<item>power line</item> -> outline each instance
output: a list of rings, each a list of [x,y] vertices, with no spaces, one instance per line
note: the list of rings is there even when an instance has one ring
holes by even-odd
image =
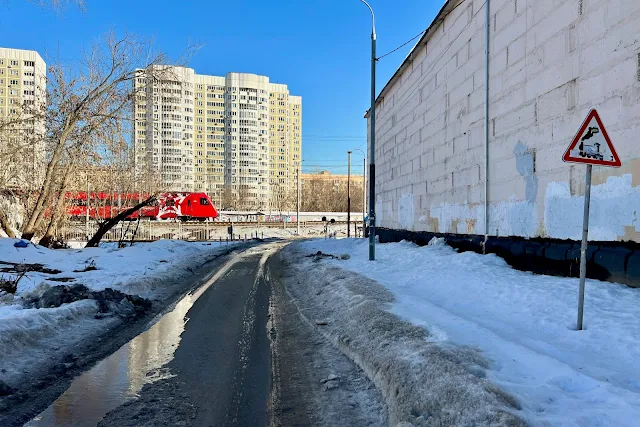
[[[405,46],[417,38],[425,34],[427,30],[428,29],[425,29],[411,39],[406,42],[400,46],[387,53],[376,58],[376,60],[379,60],[397,51]]]
[[[366,138],[327,138],[313,137],[303,136],[302,139],[309,140],[316,140],[337,141],[347,141],[356,142],[366,140]]]
[[[397,51],[403,47],[410,43],[417,38],[423,35],[428,31],[430,27],[427,27],[422,31],[418,34],[409,40],[398,47],[387,53],[376,58],[376,60],[379,60]],[[451,13],[461,5],[467,1],[463,0],[452,8],[452,9],[440,18],[440,21],[442,21]]]
[[[307,134],[303,134],[304,137],[319,138],[356,138],[361,139],[359,138],[364,138],[367,136],[355,135],[321,135]]]

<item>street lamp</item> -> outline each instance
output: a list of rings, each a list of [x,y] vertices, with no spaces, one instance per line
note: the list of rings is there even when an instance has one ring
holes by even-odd
[[[350,186],[351,164],[351,157],[352,151],[348,151],[348,170],[347,193],[347,238],[351,237],[350,236],[350,222],[351,224],[350,217],[351,205],[350,190]]]
[[[376,103],[375,88],[376,60],[376,44],[375,17],[372,7],[364,0],[360,0],[369,8],[372,18],[371,49],[371,96],[370,119],[370,149],[369,191],[369,260],[375,260],[375,101]]]
[[[365,222],[366,202],[366,152],[361,149],[357,148],[352,151],[360,151],[363,155],[364,156],[363,161],[363,199],[362,203],[363,203],[362,209],[363,233],[363,237],[364,235],[364,231],[366,226]]]

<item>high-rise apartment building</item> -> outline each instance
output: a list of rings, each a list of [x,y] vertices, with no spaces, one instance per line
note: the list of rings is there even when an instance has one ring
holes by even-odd
[[[4,187],[29,189],[37,186],[44,171],[45,148],[44,139],[45,125],[44,118],[41,114],[45,107],[46,99],[46,63],[36,51],[0,48],[0,160],[0,185]]]
[[[290,95],[286,85],[270,83],[268,77],[242,73],[228,73],[225,77],[198,75],[191,68],[165,66],[148,73],[141,72],[135,83],[137,93],[135,105],[135,161],[138,170],[155,170],[160,174],[164,187],[174,191],[206,191],[218,205],[230,204],[247,209],[267,209],[278,199],[295,192],[296,171],[301,165],[301,97]]]

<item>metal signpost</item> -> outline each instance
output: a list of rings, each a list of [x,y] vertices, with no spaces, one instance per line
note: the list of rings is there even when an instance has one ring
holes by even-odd
[[[563,161],[567,162],[582,163],[587,165],[586,174],[586,183],[584,205],[583,227],[581,247],[580,276],[577,329],[583,330],[583,315],[586,273],[586,255],[588,243],[588,233],[591,187],[592,169],[593,165],[612,167],[621,167],[621,162],[601,120],[596,110],[592,109],[563,156]]]

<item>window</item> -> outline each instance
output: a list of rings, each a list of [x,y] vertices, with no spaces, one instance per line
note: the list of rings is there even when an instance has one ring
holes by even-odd
[[[16,60],[11,60],[10,63],[11,66],[18,66],[18,61]]]
[[[200,205],[205,206],[209,205],[209,203],[208,199],[204,198],[200,198]]]
[[[30,67],[34,67],[35,66],[35,62],[33,61],[24,61],[24,66]]]
[[[19,71],[17,70],[10,70],[10,75],[14,76],[18,76],[19,75]]]

